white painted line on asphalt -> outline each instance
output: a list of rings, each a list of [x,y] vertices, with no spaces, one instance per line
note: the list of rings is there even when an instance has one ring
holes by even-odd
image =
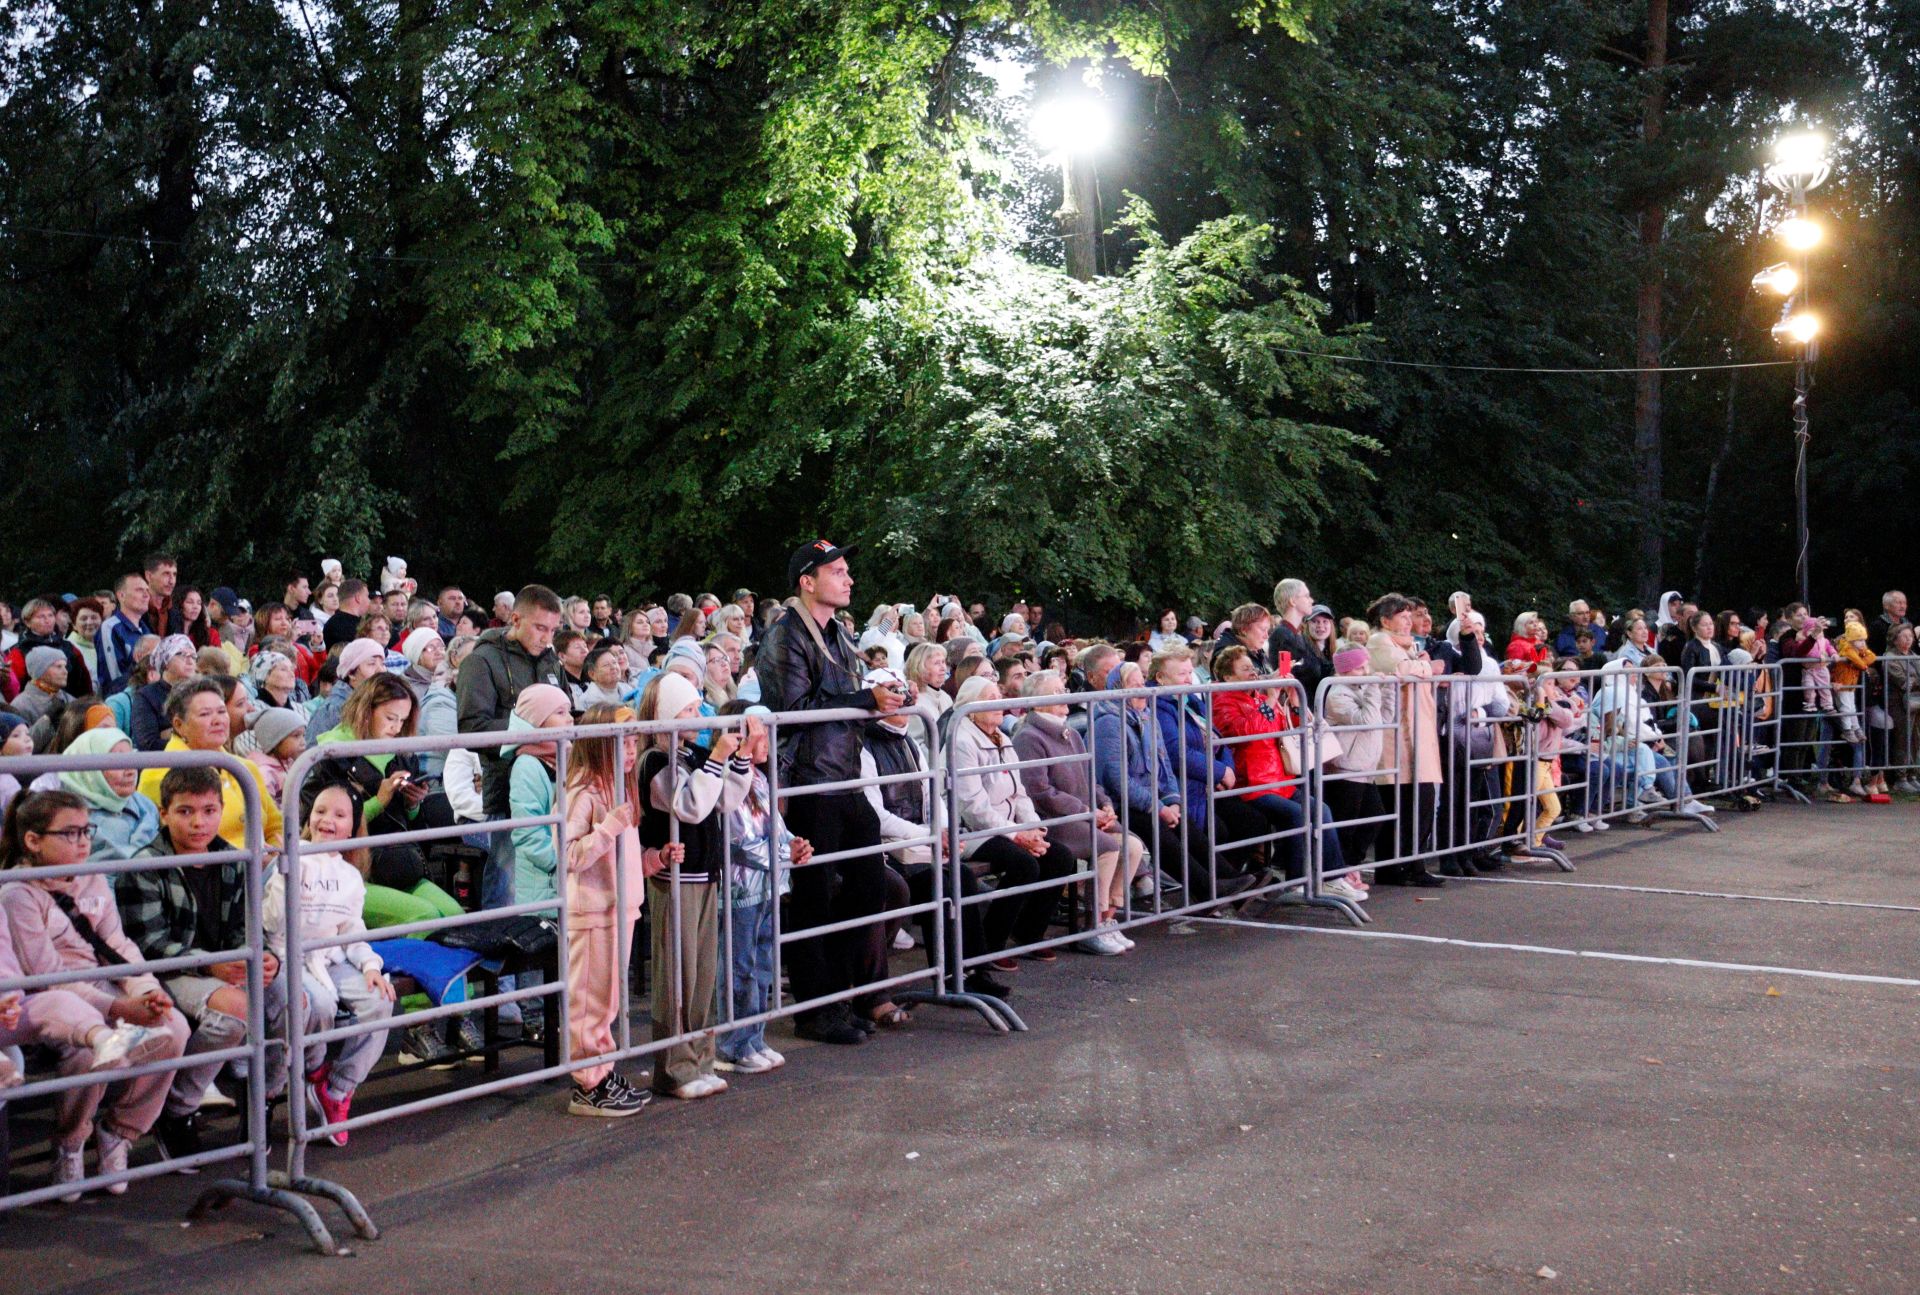
[[[1827,906],[1913,913],[1920,913],[1920,906],[1804,897],[1791,897],[1730,892],[1718,892],[1619,884],[1562,881],[1545,879],[1496,877],[1474,877],[1456,879],[1487,883],[1550,886],[1656,894],[1818,906]]]
[[[1658,965],[1903,987],[1920,987],[1920,979],[1769,965],[1629,954],[1620,952],[1480,941],[1407,933],[1273,924],[1237,918],[1193,917],[1190,921],[1289,933],[1298,933],[1440,945],[1470,949],[1530,953],[1654,965]]]

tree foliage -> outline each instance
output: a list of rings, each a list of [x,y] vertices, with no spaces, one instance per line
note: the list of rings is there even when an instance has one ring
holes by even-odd
[[[1640,139],[1644,4],[1470,0],[978,0],[628,0],[293,0],[147,4],[29,0],[0,12],[0,332],[12,584],[93,584],[152,544],[180,549],[195,568],[261,581],[328,551],[358,568],[400,551],[421,571],[505,584],[533,575],[647,592],[739,575],[772,586],[786,547],[821,530],[867,544],[882,592],[948,584],[1036,594],[1107,615],[1165,601],[1231,604],[1294,571],[1350,604],[1391,585],[1533,604],[1587,591],[1623,603],[1636,533],[1658,528],[1671,580],[1716,599],[1783,595],[1790,571],[1785,375],[1772,369],[1668,379],[1664,510],[1648,517],[1631,505],[1630,379],[1349,364],[1332,356],[1523,368],[1630,366],[1638,209],[1652,197],[1664,209],[1669,364],[1772,358],[1745,280],[1769,259],[1760,155],[1783,120],[1816,120],[1841,141],[1839,175],[1818,197],[1838,218],[1821,290],[1832,318],[1816,408],[1816,583],[1857,600],[1891,573],[1859,560],[1841,525],[1857,504],[1892,515],[1913,488],[1916,159],[1915,0],[1826,8],[1745,0],[1673,0],[1663,137]],[[1119,147],[1099,160],[1108,276],[1081,286],[1057,271],[1058,174],[1024,140],[1025,103],[1002,89],[1011,68],[1037,93],[1086,78],[1120,108]]]

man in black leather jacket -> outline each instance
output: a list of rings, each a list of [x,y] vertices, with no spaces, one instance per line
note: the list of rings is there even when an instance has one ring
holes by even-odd
[[[865,688],[858,648],[834,614],[850,605],[853,582],[847,563],[848,550],[821,539],[798,548],[790,557],[788,576],[795,595],[766,634],[755,661],[763,703],[777,713],[843,709],[893,713],[906,701],[906,693],[888,686]],[[885,907],[885,867],[878,816],[858,789],[795,797],[787,801],[786,818],[789,830],[811,842],[817,855],[867,848],[868,855],[794,868],[789,912],[793,931],[880,913]],[[784,726],[777,755],[780,790],[859,779],[866,718]],[[857,984],[868,931],[857,927],[789,945],[786,962],[795,999],[804,1002],[834,994]],[[839,1044],[862,1043],[872,1024],[858,1012],[866,1000],[855,999],[852,1009],[843,1001],[798,1014],[795,1029],[804,1038]]]

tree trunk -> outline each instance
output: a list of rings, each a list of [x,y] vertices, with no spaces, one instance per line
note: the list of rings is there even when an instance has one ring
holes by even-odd
[[[1065,263],[1070,276],[1082,282],[1090,282],[1098,272],[1098,194],[1093,160],[1089,157],[1069,151],[1066,155],[1063,178],[1064,194],[1063,204],[1058,214],[1064,239]]]
[[[1641,538],[1636,585],[1644,606],[1652,606],[1662,586],[1665,514],[1663,495],[1661,433],[1662,412],[1661,391],[1663,268],[1660,255],[1664,232],[1664,204],[1650,194],[1643,202],[1639,222],[1641,273],[1637,302],[1636,363],[1640,370],[1635,383],[1633,459]],[[1645,70],[1650,85],[1643,106],[1642,139],[1649,152],[1661,137],[1664,111],[1668,13],[1667,0],[1649,0]]]

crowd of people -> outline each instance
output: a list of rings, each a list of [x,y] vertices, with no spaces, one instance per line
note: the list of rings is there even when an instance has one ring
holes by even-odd
[[[1913,628],[1900,592],[1873,619],[1849,608],[1836,624],[1794,602],[1780,611],[1706,611],[1676,593],[1614,617],[1576,600],[1557,627],[1534,610],[1519,612],[1501,648],[1464,592],[1446,599],[1444,620],[1421,598],[1385,593],[1357,617],[1338,618],[1302,579],[1210,622],[1166,608],[1132,636],[1069,635],[1036,601],[994,616],[979,602],[941,593],[858,616],[848,551],[822,539],[790,555],[784,598],[673,594],[662,603],[561,595],[539,583],[473,603],[447,584],[425,596],[399,557],[366,580],[322,561],[259,601],[182,583],[174,557],[158,553],[105,590],[0,606],[0,755],[224,751],[233,767],[0,774],[0,869],[229,852],[245,841],[251,778],[269,847],[284,847],[286,778],[307,748],[340,746],[311,766],[298,795],[301,852],[296,905],[283,869],[269,870],[262,919],[266,1029],[277,1035],[296,1010],[310,1035],[346,1019],[366,1024],[261,1078],[332,1126],[351,1118],[353,1098],[392,1043],[400,986],[373,946],[381,929],[548,900],[566,916],[567,1031],[575,1058],[613,1053],[633,942],[625,938],[644,919],[655,1039],[674,1041],[655,1056],[646,1088],[608,1060],[574,1072],[566,1109],[601,1118],[637,1113],[654,1094],[695,1101],[786,1059],[768,1043],[777,930],[825,932],[783,946],[801,1039],[852,1046],[913,1024],[886,985],[892,959],[916,945],[903,915],[932,901],[941,841],[957,843],[961,941],[946,942],[958,988],[1001,999],[1060,946],[1122,957],[1133,948],[1126,919],[1142,905],[1219,903],[1302,880],[1316,835],[1331,899],[1364,904],[1375,885],[1439,886],[1560,847],[1553,830],[1603,831],[1614,813],[1713,813],[1712,794],[1766,795],[1756,770],[1835,802],[1914,790],[1913,714],[1920,708]],[[61,1091],[55,1103],[54,1180],[79,1183],[93,1141],[98,1173],[125,1169],[131,1147],[150,1133],[170,1159],[204,1149],[203,1107],[224,1099],[232,1073],[218,1060],[116,1082],[113,1071],[247,1042],[249,961],[221,957],[247,946],[242,859],[0,883],[0,979],[84,970],[89,977],[0,999],[0,1090],[19,1085],[40,1057],[62,1074],[97,1073],[100,1082]],[[499,733],[499,745],[427,752],[378,749],[414,736]],[[544,730],[673,721],[673,731],[582,737],[566,749]],[[445,1032],[415,1026],[396,1040],[404,1059],[442,1062]],[[470,843],[449,865],[402,834],[428,828]],[[527,1039],[549,1028],[534,998],[502,1013]],[[122,969],[148,961],[198,962],[157,976]],[[931,951],[937,912],[919,911],[920,943]],[[1774,744],[1753,740],[1754,722],[1780,719]],[[564,799],[564,832],[537,821]]]

